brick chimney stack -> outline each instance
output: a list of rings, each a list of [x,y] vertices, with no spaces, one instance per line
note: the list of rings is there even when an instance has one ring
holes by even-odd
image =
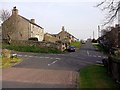
[[[62,27],[62,31],[65,31],[65,29],[63,25]]]

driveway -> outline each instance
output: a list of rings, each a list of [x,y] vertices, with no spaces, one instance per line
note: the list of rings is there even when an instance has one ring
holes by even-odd
[[[76,51],[77,52],[73,52],[65,54],[44,54],[32,53],[18,52],[14,52],[12,53],[17,53],[19,57],[23,58],[23,62],[11,68],[5,69],[3,69],[3,87],[6,88],[44,88],[75,88],[76,86],[76,81],[78,78],[78,71],[82,68],[96,63],[100,63],[103,58],[107,58],[103,54],[99,52],[94,48],[90,42],[91,41],[86,41],[88,42],[84,45],[82,45],[81,49]]]

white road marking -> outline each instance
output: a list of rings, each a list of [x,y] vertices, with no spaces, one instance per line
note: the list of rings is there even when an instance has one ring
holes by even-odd
[[[41,58],[45,58],[43,57],[38,57]]]
[[[96,61],[96,63],[102,63],[102,61]]]
[[[93,55],[93,57],[98,57],[95,55]]]
[[[61,60],[61,58],[57,58],[47,57],[43,57],[35,56],[23,55],[16,55],[22,57],[22,56],[27,57],[32,57],[41,58],[48,59],[52,59]]]
[[[12,54],[12,56],[17,56],[17,54]]]
[[[53,62],[48,64],[48,66],[49,66],[57,62],[57,60],[53,61]]]
[[[57,62],[59,60],[55,60],[53,63],[53,64]]]
[[[56,63],[56,62],[60,60],[57,60],[53,61],[53,62],[48,64],[48,66],[49,66]]]
[[[54,58],[59,60],[61,59],[59,58]]]
[[[21,57],[23,55],[16,55]]]
[[[47,59],[51,57],[45,57],[43,58],[47,58]]]
[[[89,52],[87,50],[87,54],[89,57]]]
[[[102,56],[97,56],[100,57]]]
[[[26,57],[29,55],[24,55]]]
[[[104,56],[103,58],[109,58],[105,56]]]

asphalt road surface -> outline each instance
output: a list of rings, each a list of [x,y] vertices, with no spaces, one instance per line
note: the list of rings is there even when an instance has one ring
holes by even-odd
[[[87,41],[87,43],[81,46],[81,49],[74,52],[63,54],[45,54],[31,53],[19,52],[15,52],[13,53],[17,53],[18,56],[24,60],[19,64],[13,67],[5,69],[3,69],[3,74],[2,72],[3,77],[2,79],[3,85],[2,83],[3,88],[75,88],[77,84],[76,85],[76,81],[78,78],[78,72],[80,69],[92,64],[101,63],[102,59],[105,58],[106,58],[106,56],[96,50],[92,45],[90,41]]]

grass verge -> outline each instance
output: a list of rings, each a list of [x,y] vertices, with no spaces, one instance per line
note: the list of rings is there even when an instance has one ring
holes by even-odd
[[[112,58],[119,59],[120,59],[120,55],[112,55]]]
[[[46,48],[40,48],[33,46],[23,46],[9,45],[3,45],[2,48],[4,48],[17,51],[24,52],[28,52],[41,53],[62,53],[62,51],[56,49]]]
[[[7,68],[15,65],[23,61],[19,58],[15,57],[13,58],[0,58],[0,68]]]
[[[108,76],[107,73],[106,68],[105,70],[104,66],[98,65],[91,65],[93,66],[89,66],[80,70],[80,85],[79,83],[81,89],[82,88],[120,88],[120,87],[115,81],[111,79],[112,78]]]
[[[80,42],[78,41],[74,42],[72,42],[71,41],[70,46],[75,46],[76,48],[80,48]]]
[[[107,48],[104,48],[106,47],[99,45],[101,44],[95,43],[97,44],[93,43],[93,46],[99,50],[100,51],[104,53],[104,54],[108,54],[109,53]]]

